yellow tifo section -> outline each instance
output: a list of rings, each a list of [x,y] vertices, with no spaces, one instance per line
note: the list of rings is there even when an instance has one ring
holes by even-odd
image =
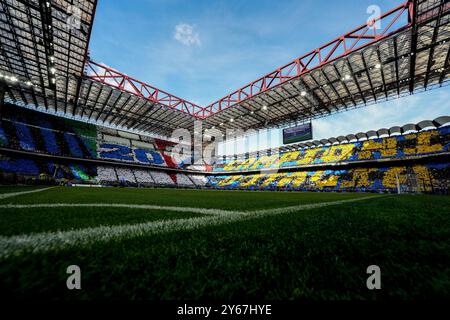
[[[294,152],[289,152],[282,154],[278,162],[279,165],[283,163],[296,161],[300,156],[300,151],[292,151]]]
[[[344,145],[339,145],[331,146],[324,154],[321,158],[324,162],[330,162],[341,161],[349,159],[352,155],[355,147],[353,144],[342,144]]]
[[[389,137],[391,138],[387,138],[383,139],[383,146],[380,151],[383,158],[384,157],[393,157],[397,155],[397,141],[396,137]]]
[[[241,178],[239,185],[243,187],[258,185],[260,185],[259,180],[260,180],[266,176],[267,175],[261,174],[254,174],[256,175],[245,176]]]
[[[279,156],[278,154],[274,154],[276,155],[267,156],[263,156],[258,159],[255,159],[255,162],[247,167],[249,168],[247,169],[252,169],[267,168],[271,166],[273,164],[278,160]]]
[[[431,191],[431,176],[427,168],[422,165],[415,165],[408,168],[407,167],[399,166],[381,170],[376,168],[361,168],[345,170],[327,171],[320,170],[313,172],[273,173],[229,176],[221,180],[217,186],[228,186],[236,182],[239,187],[260,187],[275,186],[280,188],[287,187],[310,187],[318,189],[329,188],[334,188],[339,185],[339,189],[366,188],[374,187],[374,181],[381,181],[381,184],[375,188],[382,188],[397,189],[397,177],[401,185],[407,184],[408,175],[413,174],[417,179],[417,183],[422,191]]]
[[[339,179],[339,175],[331,174],[325,176],[325,175],[318,181],[317,181],[315,186],[316,186],[319,188],[331,187],[335,187],[338,183]]]
[[[274,168],[283,167],[283,164],[288,164],[293,166],[306,165],[314,163],[330,163],[352,159],[353,160],[364,160],[386,158],[399,158],[405,155],[417,155],[442,152],[446,151],[445,141],[445,133],[441,134],[439,130],[431,130],[400,136],[395,136],[372,140],[306,149],[298,150],[270,156],[262,156],[258,158],[253,157],[246,160],[235,160],[223,165],[223,171],[242,170],[255,170],[263,168]]]
[[[314,159],[317,153],[321,150],[323,149],[319,148],[316,148],[314,149],[310,149],[304,150],[304,153],[302,157],[296,161],[297,166],[298,165],[303,164],[310,164]]]
[[[443,150],[444,146],[436,140],[439,136],[439,132],[435,131],[429,131],[427,132],[421,132],[418,136],[417,146],[413,152],[415,152],[412,154],[421,153],[438,152]]]
[[[232,175],[234,176],[230,176],[222,180],[217,184],[220,186],[226,186],[235,182],[241,179],[242,175]]]
[[[264,187],[269,186],[270,184],[275,182],[279,180],[284,177],[285,173],[273,173],[275,174],[271,174],[267,175],[267,178],[262,182],[261,186]]]

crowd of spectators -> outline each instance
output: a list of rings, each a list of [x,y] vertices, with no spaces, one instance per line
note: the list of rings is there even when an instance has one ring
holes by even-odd
[[[333,164],[341,162],[345,162],[388,159],[401,159],[406,157],[424,155],[444,153],[450,151],[450,125],[436,129],[403,135],[346,143],[316,147],[306,148],[299,150],[269,155],[262,155],[258,157],[250,157],[246,159],[225,160],[218,163],[213,167],[213,171],[217,172],[238,171],[247,171],[274,168],[299,167],[306,165],[319,164]]]
[[[399,188],[415,188],[415,191],[432,192],[439,190],[450,190],[450,163],[438,162],[439,163],[417,164],[406,166],[394,166],[378,168],[359,168],[328,170],[322,170],[258,174],[209,176],[207,185],[214,188],[225,189],[276,190],[301,190],[324,191],[361,191],[396,192]]]

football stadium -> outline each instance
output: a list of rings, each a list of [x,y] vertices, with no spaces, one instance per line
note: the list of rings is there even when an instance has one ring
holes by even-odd
[[[353,28],[337,27],[326,43],[299,56],[290,56],[292,61],[239,88],[238,80],[232,92],[208,105],[188,101],[154,85],[94,60],[93,32],[102,10],[115,3],[95,0],[1,0],[0,11],[0,291],[10,299],[77,300],[180,300],[199,301],[398,300],[449,299],[450,291],[450,101],[442,100],[444,114],[432,113],[433,94],[446,93],[450,77],[450,2],[443,0],[390,1],[390,8],[372,17],[353,17]],[[371,130],[360,130],[356,120],[351,131],[316,138],[316,123],[371,107],[385,119],[383,124],[374,123]],[[433,116],[391,122],[379,104],[407,105],[412,97],[421,97],[430,103],[420,107]],[[282,143],[254,148],[250,138],[261,131],[272,132]],[[222,151],[231,142],[242,146]],[[302,30],[313,37],[316,30]],[[138,59],[127,63],[139,65]],[[107,61],[113,66],[121,61]],[[192,43],[201,45],[194,36]]]

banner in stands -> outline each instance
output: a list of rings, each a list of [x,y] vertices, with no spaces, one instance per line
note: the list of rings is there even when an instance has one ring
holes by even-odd
[[[153,165],[166,166],[163,156],[158,152],[154,150],[149,150],[138,148],[132,148],[127,146],[119,145],[108,143],[101,143],[98,147],[98,152],[99,158],[117,160],[127,162],[138,162],[144,164],[149,164]]]
[[[296,127],[284,129],[283,132],[283,144],[289,144],[303,141],[310,140],[313,138],[312,129],[312,125],[311,123],[307,123]]]

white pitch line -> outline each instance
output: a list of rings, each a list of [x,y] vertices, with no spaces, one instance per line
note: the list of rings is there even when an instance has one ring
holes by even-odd
[[[12,197],[28,194],[40,192],[45,191],[56,187],[49,187],[47,188],[40,189],[29,191],[18,192],[10,193],[0,194],[0,200]]]
[[[51,232],[5,237],[0,237],[0,258],[6,258],[12,256],[17,256],[25,253],[38,253],[59,250],[78,245],[85,245],[97,242],[106,242],[113,239],[124,238],[132,238],[147,235],[186,230],[193,230],[201,227],[208,226],[218,225],[231,222],[240,221],[267,216],[325,207],[329,206],[366,200],[376,198],[373,196],[360,198],[304,205],[293,206],[285,208],[269,209],[236,213],[237,212],[221,210],[223,213],[205,217],[160,221],[129,225],[109,226],[104,226],[67,231],[57,232]]]
[[[0,205],[0,209],[22,209],[45,208],[58,208],[81,207],[104,208],[121,208],[132,209],[155,210],[195,213],[209,215],[234,214],[241,214],[241,212],[217,209],[198,208],[188,207],[167,206],[151,205],[125,204],[121,204],[113,203],[109,204],[105,203],[86,203],[82,204],[74,203],[50,203],[46,204],[12,204]]]
[[[340,200],[327,202],[314,203],[294,206],[285,207],[270,209],[256,210],[258,211],[248,212],[249,215],[258,216],[276,215],[280,214],[291,213],[304,210],[313,209],[335,205],[337,205],[359,201],[372,199],[373,198],[380,198],[380,196],[368,196],[366,197],[356,198],[344,200]]]

